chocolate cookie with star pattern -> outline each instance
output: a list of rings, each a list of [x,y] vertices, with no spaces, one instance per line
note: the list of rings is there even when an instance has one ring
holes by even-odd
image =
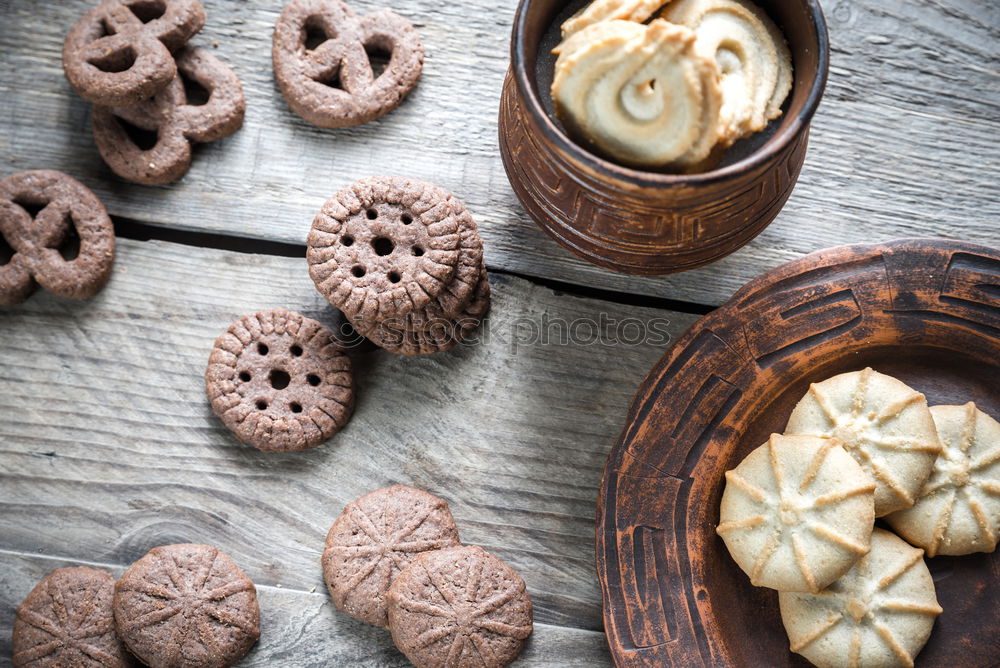
[[[114,578],[105,572],[85,567],[57,568],[32,590],[17,610],[13,632],[13,651],[12,662],[15,667],[48,668],[124,668],[136,665],[115,632],[113,610]]]
[[[459,545],[459,535],[454,519],[445,501],[426,492],[402,485],[394,485],[367,494],[347,505],[329,531],[322,560],[324,577],[331,596],[337,608],[358,619],[382,627],[387,626],[386,595],[392,581],[420,553]]]
[[[532,631],[532,604],[523,580],[515,571],[497,557],[476,546],[464,546],[422,554],[394,580],[388,595],[389,627],[395,644],[417,668],[466,667],[500,668],[512,662],[519,654]]]
[[[234,664],[246,655],[260,636],[260,613],[254,584],[230,558],[215,547],[195,544],[176,544],[153,548],[130,567],[116,584],[114,596],[114,617],[119,636],[133,653],[146,664],[160,668],[223,668]]]

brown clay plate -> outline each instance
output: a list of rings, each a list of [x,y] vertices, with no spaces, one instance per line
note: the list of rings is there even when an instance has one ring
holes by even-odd
[[[874,245],[848,246],[817,252],[768,272],[746,285],[725,305],[698,321],[666,354],[649,375],[634,398],[623,433],[609,455],[598,500],[597,529],[597,567],[603,595],[605,628],[612,654],[618,666],[809,666],[808,662],[790,652],[778,610],[776,591],[752,587],[715,533],[725,472],[774,432],[781,432],[793,406],[812,382],[867,365],[897,377],[925,394],[931,405],[976,402],[985,412],[1000,418],[1000,249],[944,240],[907,239]],[[959,557],[937,557],[928,561],[943,611],[917,666],[997,666],[1000,654],[1000,552]]]

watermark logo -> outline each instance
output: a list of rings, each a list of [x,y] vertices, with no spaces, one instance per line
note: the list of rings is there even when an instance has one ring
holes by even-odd
[[[493,313],[481,323],[475,319],[433,319],[420,323],[418,335],[406,334],[413,329],[413,323],[404,318],[392,319],[379,323],[358,322],[355,328],[346,323],[341,326],[339,338],[345,347],[354,347],[363,343],[363,338],[357,333],[377,331],[377,339],[397,343],[409,337],[418,336],[430,341],[457,341],[466,346],[502,346],[514,354],[529,347],[589,346],[613,348],[643,346],[666,347],[671,341],[670,320],[660,317],[645,319],[630,317],[617,317],[607,313],[569,319],[543,313],[538,316],[520,316],[508,319]]]

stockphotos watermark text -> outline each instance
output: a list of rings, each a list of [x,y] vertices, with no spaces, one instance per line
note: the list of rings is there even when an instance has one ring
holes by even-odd
[[[514,318],[505,318],[492,314],[480,324],[472,319],[447,320],[441,319],[427,321],[422,328],[434,339],[460,338],[463,345],[502,345],[515,354],[522,348],[540,346],[594,346],[613,347],[645,345],[663,347],[671,342],[670,321],[665,318],[642,319],[631,317],[619,318],[603,312],[595,316],[568,319],[543,313],[536,317],[521,316]],[[407,327],[406,319],[390,319],[374,327],[383,327],[382,336],[389,336]],[[341,329],[341,340],[348,346],[359,345],[361,340],[346,323]],[[356,328],[364,332],[365,326]],[[471,330],[463,337],[464,330]]]

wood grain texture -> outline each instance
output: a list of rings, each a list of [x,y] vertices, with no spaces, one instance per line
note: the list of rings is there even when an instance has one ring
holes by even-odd
[[[243,668],[271,666],[303,668],[326,668],[332,666],[356,666],[360,668],[403,668],[412,665],[394,648],[388,631],[362,623],[336,611],[324,590],[310,592],[257,584],[258,599],[261,607],[261,638],[247,657],[237,664]],[[601,632],[535,624],[535,630],[516,666],[580,668],[611,664]],[[82,562],[0,551],[0,664],[5,665],[11,654],[11,631],[16,608],[34,585],[55,568],[78,565]],[[89,563],[85,565],[104,570],[118,577],[126,569],[124,564]]]
[[[493,308],[477,344],[416,360],[363,349],[353,351],[358,402],[352,422],[328,443],[310,451],[285,455],[263,453],[236,441],[210,412],[202,378],[213,342],[240,314],[281,305],[335,327],[337,314],[313,288],[303,259],[240,254],[164,243],[121,240],[114,275],[105,291],[86,303],[37,294],[19,308],[0,311],[0,550],[127,566],[154,545],[178,542],[209,542],[231,555],[257,584],[322,593],[320,557],[326,532],[346,503],[371,490],[393,483],[411,484],[449,500],[464,540],[496,553],[522,574],[534,599],[538,623],[601,631],[599,592],[594,574],[593,504],[606,456],[635,387],[665,346],[691,324],[695,317],[560,295],[521,279],[492,274]],[[657,324],[664,339],[635,345],[583,344],[598,327],[610,337],[626,317],[623,340],[635,340],[635,328]],[[562,343],[559,323],[593,322],[570,331],[578,343]],[[525,343],[535,329],[549,332],[549,342]],[[5,602],[24,596],[4,591]]]
[[[792,409],[813,382],[869,366],[899,379],[926,395],[929,405],[975,403],[987,414],[1000,415],[1000,249],[935,240],[903,240],[887,244],[848,246],[818,252],[769,272],[744,287],[730,302],[696,323],[653,369],[633,400],[625,430],[610,454],[599,501],[597,544],[609,646],[619,667],[763,666],[807,667],[809,662],[789,652],[774,590],[753,587],[716,534],[724,475],[773,433],[782,433]],[[917,665],[995,666],[1000,652],[1000,618],[995,613],[1000,597],[1000,552],[928,560],[943,611]]]
[[[39,3],[32,0],[8,0],[0,8],[0,169],[63,168],[93,188],[114,214],[167,226],[302,243],[312,218],[326,197],[356,178],[394,171],[439,183],[465,200],[481,225],[489,267],[617,290],[718,305],[759,272],[818,248],[906,236],[941,236],[996,243],[1000,201],[995,175],[1000,167],[1000,83],[995,65],[995,45],[1000,37],[1000,5],[989,0],[924,0],[887,4],[878,0],[829,0],[825,4],[833,52],[828,89],[812,125],[809,152],[797,187],[779,217],[747,247],[709,267],[666,278],[625,277],[588,265],[555,246],[522,212],[504,175],[497,149],[496,121],[514,3],[393,0],[392,7],[415,23],[426,42],[427,60],[422,82],[402,107],[375,123],[344,131],[322,131],[289,113],[274,84],[269,57],[271,30],[282,4],[265,0],[207,0],[208,24],[195,44],[220,43],[216,53],[235,68],[245,84],[248,102],[246,127],[233,137],[198,149],[193,169],[180,183],[164,188],[148,188],[119,182],[100,162],[89,131],[89,107],[71,92],[60,68],[61,37],[91,0]],[[359,14],[383,6],[381,0],[353,0]]]

